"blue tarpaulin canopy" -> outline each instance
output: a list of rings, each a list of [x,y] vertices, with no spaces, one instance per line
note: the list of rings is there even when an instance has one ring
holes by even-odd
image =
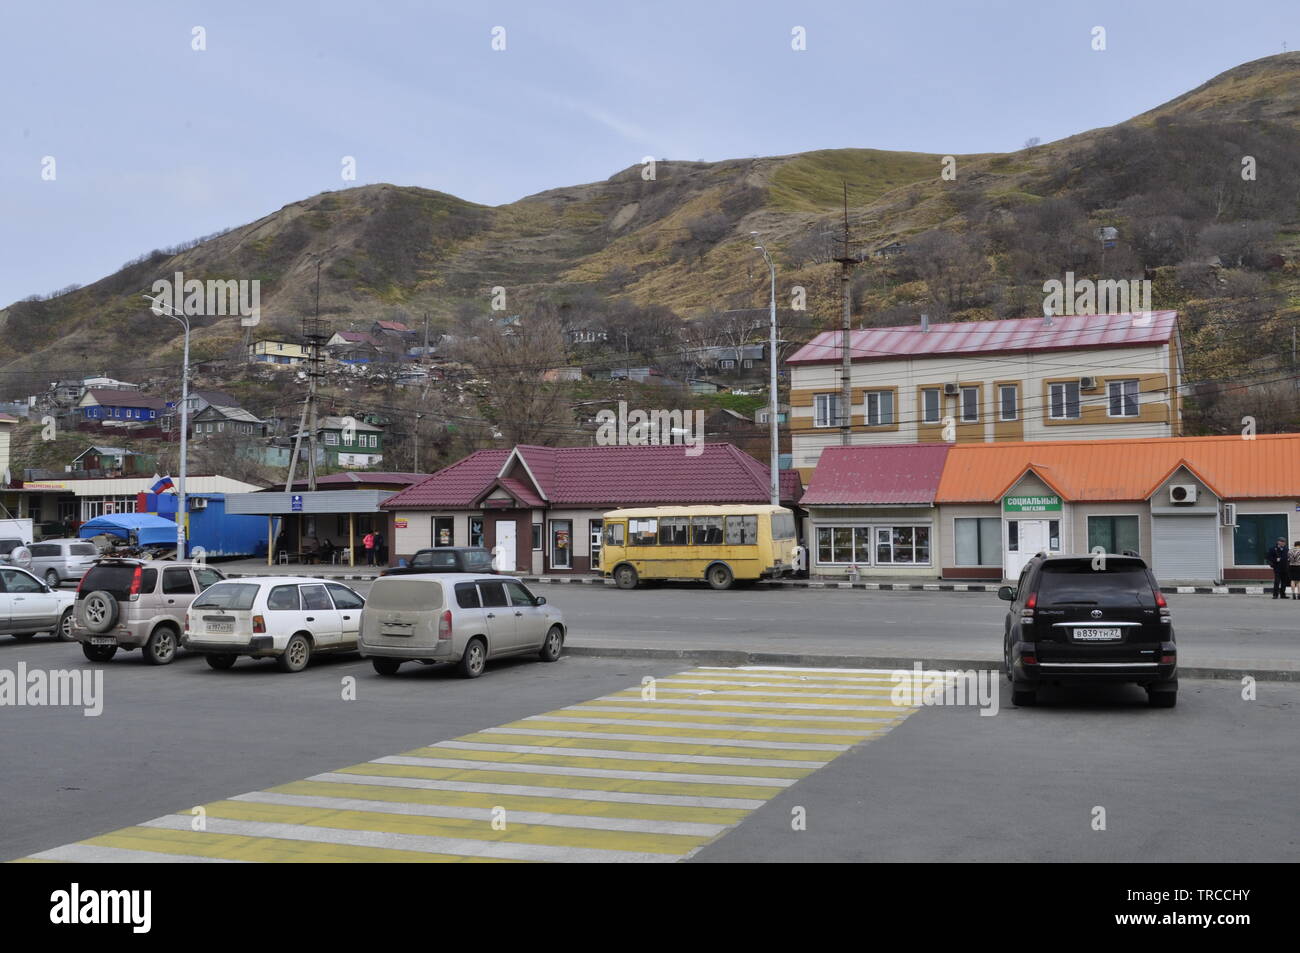
[[[142,513],[105,514],[82,524],[78,532],[82,539],[105,534],[127,539],[130,533],[135,533],[139,545],[175,544],[177,536],[177,523],[157,515]]]

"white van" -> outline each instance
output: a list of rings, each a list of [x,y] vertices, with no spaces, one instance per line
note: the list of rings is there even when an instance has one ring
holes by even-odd
[[[225,580],[210,587],[194,600],[187,613],[182,645],[205,656],[212,669],[229,670],[241,654],[256,658],[275,657],[282,672],[298,672],[306,667],[311,657],[318,652],[343,652],[356,650],[364,598],[347,586],[320,578],[292,576],[267,576]]]
[[[432,573],[379,577],[370,590],[357,647],[362,656],[370,657],[377,674],[388,676],[396,674],[403,661],[456,663],[461,674],[472,679],[482,674],[486,660],[516,655],[535,654],[548,663],[559,659],[566,633],[563,615],[543,597],[535,597],[518,580],[503,576],[486,577],[468,573]]]

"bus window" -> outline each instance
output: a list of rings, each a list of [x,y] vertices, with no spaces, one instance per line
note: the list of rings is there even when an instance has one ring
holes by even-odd
[[[692,519],[692,544],[697,545],[721,545],[723,541],[723,533],[722,529],[723,521],[722,516],[697,516]]]
[[[688,544],[689,517],[665,517],[659,521],[659,545],[683,546]]]
[[[654,545],[657,540],[658,518],[629,518],[629,545]]]
[[[773,513],[771,517],[771,534],[773,539],[791,539],[796,537],[796,528],[793,514],[785,513]]]
[[[757,543],[757,517],[752,515],[744,516],[726,516],[726,545],[752,545]]]
[[[605,527],[605,545],[610,546],[624,546],[624,540],[625,524],[621,522],[615,522],[613,523],[607,523]]]

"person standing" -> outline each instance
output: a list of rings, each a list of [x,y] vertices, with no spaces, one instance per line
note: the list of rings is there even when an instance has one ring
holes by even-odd
[[[367,532],[363,538],[363,546],[366,552],[366,566],[375,566],[375,536],[373,532]]]
[[[376,530],[374,539],[376,556],[378,565],[382,566],[386,566],[388,562],[387,542],[382,530]]]
[[[1286,589],[1289,581],[1290,553],[1285,541],[1285,537],[1279,537],[1274,546],[1267,552],[1266,559],[1268,565],[1272,568],[1274,576],[1272,599],[1287,598]]]
[[[1289,552],[1289,577],[1292,599],[1300,601],[1300,540],[1296,540]]]

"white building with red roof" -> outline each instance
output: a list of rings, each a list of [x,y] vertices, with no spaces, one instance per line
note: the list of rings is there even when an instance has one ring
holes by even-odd
[[[480,450],[384,501],[381,507],[392,515],[393,556],[408,558],[420,549],[439,546],[505,546],[513,555],[512,568],[526,572],[584,573],[598,571],[603,513],[620,507],[770,502],[768,467],[728,443],[704,444],[702,453],[690,455],[683,446],[607,446],[554,448],[522,445],[510,450]],[[782,504],[796,504],[803,489],[796,472],[782,471]]]
[[[1145,312],[915,325],[854,330],[849,334],[851,403],[847,412],[851,445],[1180,437],[1183,366],[1177,314],[1173,311]],[[842,332],[824,331],[789,358],[792,450],[795,466],[807,479],[825,447],[841,445]]]

